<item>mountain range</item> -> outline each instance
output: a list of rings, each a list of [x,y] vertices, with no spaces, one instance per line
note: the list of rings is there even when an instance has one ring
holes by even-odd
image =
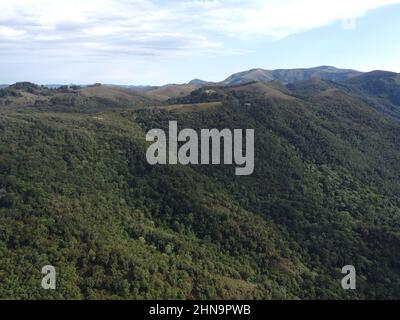
[[[321,66],[319,67],[304,69],[284,69],[272,70],[254,69],[238,73],[232,75],[221,83],[225,85],[231,85],[242,84],[251,81],[258,81],[263,82],[278,81],[286,84],[317,78],[335,81],[341,81],[349,79],[362,74],[361,72],[353,70],[341,69],[329,66]]]
[[[149,87],[137,88],[141,91],[146,91],[149,95],[153,95],[159,98],[164,99],[174,98],[186,95],[194,90],[204,86],[209,86],[216,85],[227,86],[243,84],[253,81],[265,82],[278,81],[284,84],[288,84],[308,80],[315,78],[336,81],[342,81],[361,75],[363,72],[347,69],[341,69],[329,66],[322,66],[313,68],[291,69],[266,70],[262,69],[254,69],[234,74],[230,76],[226,79],[220,82],[211,82],[198,79],[194,79],[186,84],[170,84],[159,87]]]
[[[363,74],[363,73],[355,70],[347,69],[341,69],[329,66],[321,66],[319,67],[311,68],[289,69],[268,70],[260,69],[254,69],[234,74],[222,81],[218,82],[211,82],[198,79],[194,79],[186,84],[169,84],[164,86],[154,87],[149,87],[135,88],[139,91],[144,92],[150,97],[166,100],[172,98],[182,97],[199,88],[206,86],[228,86],[244,84],[250,82],[255,81],[267,83],[273,81],[277,81],[285,85],[301,81],[313,79],[324,79],[338,82],[347,80]]]
[[[400,75],[383,71],[361,72],[322,67],[281,71],[254,70],[234,75],[221,83],[210,83],[197,80],[188,85],[136,88],[102,85],[49,88],[23,82],[0,89],[0,299],[354,299],[400,299],[400,158]],[[233,165],[150,166],[146,159],[146,132],[154,128],[167,129],[171,120],[177,121],[179,128],[255,129],[255,170],[251,176],[235,176]],[[58,272],[57,291],[40,291],[41,267],[52,264]],[[357,272],[357,290],[342,290],[342,267],[353,264]]]
[[[129,85],[108,85],[146,92],[160,99],[168,99],[174,97],[183,96],[200,87],[208,85],[233,85],[242,84],[253,81],[267,82],[278,81],[284,84],[288,84],[300,81],[308,80],[314,78],[325,79],[335,81],[343,81],[362,74],[362,72],[346,69],[341,69],[329,66],[319,66],[321,67],[296,69],[280,69],[274,70],[254,69],[234,74],[220,82],[211,82],[198,79],[194,79],[186,84],[169,84],[162,86],[151,86],[139,85],[135,86]],[[45,87],[53,89],[64,86],[59,84],[46,84]],[[4,88],[8,85],[0,85],[0,88]],[[89,85],[79,85],[85,87]]]

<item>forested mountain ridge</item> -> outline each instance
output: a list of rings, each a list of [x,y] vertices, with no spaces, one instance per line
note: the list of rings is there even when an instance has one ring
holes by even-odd
[[[400,298],[400,162],[400,121],[396,113],[400,105],[396,97],[400,86],[395,75],[373,73],[338,82],[313,78],[292,84],[253,82],[231,86],[207,85],[184,96],[161,102],[125,89],[121,91],[104,87],[47,89],[25,83],[0,90],[0,298],[31,299],[35,298],[104,299],[226,299],[299,299]],[[179,128],[248,128],[255,129],[255,172],[249,177],[235,177],[233,166],[150,166],[145,159],[145,132],[153,128],[167,128],[169,120],[177,120]],[[41,290],[41,267],[54,264],[58,272],[57,291]],[[354,264],[357,271],[357,291],[346,291],[341,288],[341,267]]]
[[[297,69],[279,69],[275,70],[253,69],[246,71],[237,73],[232,75],[223,81],[222,84],[227,85],[233,85],[242,84],[251,81],[260,81],[262,82],[279,81],[286,84],[294,83],[300,81],[304,81],[317,78],[335,81],[342,81],[356,77],[362,74],[362,72],[349,69],[340,69],[329,66],[319,66],[321,67]]]

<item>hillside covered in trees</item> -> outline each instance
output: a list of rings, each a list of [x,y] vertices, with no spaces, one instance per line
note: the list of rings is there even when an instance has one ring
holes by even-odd
[[[400,298],[400,75],[375,71],[337,82],[315,78],[286,85],[279,82],[252,82],[226,86],[206,84],[187,95],[163,101],[133,90],[107,86],[46,88],[27,83],[16,84],[0,90],[0,299],[365,299]],[[155,128],[167,128],[170,120],[177,120],[179,128],[255,129],[255,170],[251,176],[234,176],[234,165],[166,166],[150,166],[146,160],[146,131]],[[49,264],[57,268],[57,291],[46,291],[41,288],[41,267]],[[341,267],[353,264],[357,271],[357,290],[343,291]]]

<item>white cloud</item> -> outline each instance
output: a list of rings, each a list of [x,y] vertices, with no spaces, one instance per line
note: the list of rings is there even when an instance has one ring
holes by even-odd
[[[15,56],[15,50],[20,49],[31,54],[49,52],[55,55],[65,55],[65,47],[74,47],[77,53],[82,55],[115,54],[129,54],[141,56],[169,56],[209,50],[215,50],[221,47],[221,43],[211,39],[205,33],[197,32],[196,28],[190,28],[188,20],[184,17],[185,13],[167,5],[157,6],[152,1],[146,0],[15,0],[6,2],[0,1],[0,37],[18,37],[22,45],[12,48],[6,43],[0,43],[3,56],[7,53],[4,49],[12,50],[11,56]],[[93,42],[97,45],[86,45]]]
[[[370,10],[390,4],[400,3],[400,0],[337,0],[331,1],[311,0],[164,0],[14,0],[12,1],[0,1],[0,54],[15,57],[26,55],[46,55],[50,58],[71,56],[76,57],[129,55],[133,57],[152,57],[156,56],[175,57],[205,53],[233,55],[250,52],[241,48],[224,48],[225,37],[249,38],[253,36],[260,36],[277,39],[339,21],[344,21],[343,28],[356,28],[356,19]]]
[[[334,22],[343,20],[347,21],[355,19],[364,15],[370,10],[392,4],[400,3],[400,0],[334,0],[330,1],[318,0],[248,0],[232,0],[232,1],[189,1],[195,7],[202,3],[206,9],[208,5],[212,6],[212,10],[206,10],[205,15],[207,22],[211,28],[233,36],[240,36],[263,35],[275,38],[280,38],[300,32],[327,25]],[[229,2],[230,5],[225,4]]]
[[[0,26],[0,37],[13,38],[18,37],[24,34],[25,32],[25,31],[3,26]]]

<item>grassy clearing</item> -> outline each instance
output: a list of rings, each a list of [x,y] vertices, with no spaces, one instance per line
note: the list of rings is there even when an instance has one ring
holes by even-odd
[[[222,102],[206,102],[208,103],[187,104],[179,104],[164,106],[158,106],[154,108],[157,108],[169,111],[184,112],[194,112],[199,111],[216,108],[222,106]]]

